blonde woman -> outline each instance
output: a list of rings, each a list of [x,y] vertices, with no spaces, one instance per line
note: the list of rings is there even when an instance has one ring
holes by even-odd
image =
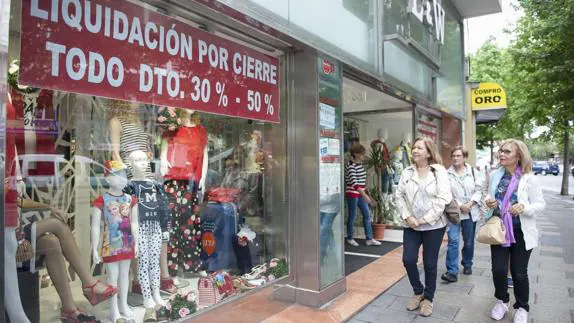
[[[403,263],[407,271],[408,277],[414,292],[414,296],[407,306],[407,310],[412,311],[420,308],[420,316],[430,316],[433,311],[433,301],[436,288],[438,257],[441,244],[447,223],[447,218],[443,215],[445,207],[452,199],[451,189],[446,169],[442,166],[442,162],[435,144],[430,138],[416,138],[413,144],[412,151],[414,165],[408,167],[402,172],[396,193],[397,206],[405,225],[403,233]],[[425,285],[421,283],[417,266],[419,250],[423,245],[423,260],[425,276]]]
[[[499,167],[490,174],[488,182],[488,191],[484,202],[487,208],[486,219],[495,216],[500,216],[506,228],[506,242],[501,245],[491,245],[492,272],[497,302],[491,311],[491,317],[495,320],[502,320],[509,310],[509,299],[507,275],[509,264],[514,286],[515,303],[514,322],[528,322],[529,300],[529,282],[527,270],[532,249],[538,245],[538,232],[535,219],[545,210],[545,203],[539,183],[532,171],[532,160],[526,145],[520,140],[510,139],[501,143],[499,153]]]

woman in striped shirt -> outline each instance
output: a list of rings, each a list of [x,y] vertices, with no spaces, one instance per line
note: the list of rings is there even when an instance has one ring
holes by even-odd
[[[364,159],[366,150],[363,145],[356,143],[350,148],[351,158],[348,163],[345,170],[345,189],[348,208],[347,231],[347,243],[353,246],[358,246],[358,244],[353,238],[353,225],[355,220],[358,207],[363,215],[363,222],[366,238],[366,246],[377,245],[381,245],[381,243],[373,238],[369,206],[374,203],[366,192],[366,172],[362,164]]]

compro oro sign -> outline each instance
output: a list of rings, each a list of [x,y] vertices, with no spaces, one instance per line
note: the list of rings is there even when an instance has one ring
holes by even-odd
[[[499,109],[503,109],[507,108],[507,96],[505,91],[499,84],[495,83],[480,83],[479,88],[471,89],[472,107],[473,110],[484,110]]]

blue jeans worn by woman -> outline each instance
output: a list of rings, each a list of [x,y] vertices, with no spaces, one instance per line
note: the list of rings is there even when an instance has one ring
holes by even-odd
[[[459,272],[458,264],[460,240],[460,233],[462,232],[463,247],[462,250],[462,259],[461,263],[464,268],[472,268],[474,251],[474,242],[476,223],[471,220],[473,219],[466,219],[461,221],[459,225],[448,222],[448,246],[446,258],[446,264],[447,272],[457,276]]]
[[[325,258],[330,248],[332,248],[334,244],[334,240],[333,227],[334,220],[338,214],[334,213],[320,212],[320,250],[321,260]]]
[[[433,301],[434,295],[436,290],[438,259],[440,248],[446,227],[425,231],[417,231],[411,228],[404,228],[403,235],[403,262],[411,285],[415,295],[424,295],[425,300]],[[425,285],[421,284],[418,266],[418,259],[419,251],[421,244],[423,247],[423,261],[425,277]]]
[[[360,209],[363,216],[363,224],[367,241],[368,240],[372,240],[373,238],[371,222],[369,207],[367,203],[363,197],[347,197],[348,212],[347,227],[347,239],[349,240],[353,239],[353,225],[356,217],[357,211],[357,207]]]

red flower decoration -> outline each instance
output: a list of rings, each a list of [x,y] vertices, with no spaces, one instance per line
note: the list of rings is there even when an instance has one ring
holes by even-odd
[[[175,206],[174,203],[169,203],[168,208],[170,209],[174,209]]]
[[[191,193],[187,192],[186,194],[185,192],[184,198],[187,198],[185,199],[190,200],[192,197]]]

